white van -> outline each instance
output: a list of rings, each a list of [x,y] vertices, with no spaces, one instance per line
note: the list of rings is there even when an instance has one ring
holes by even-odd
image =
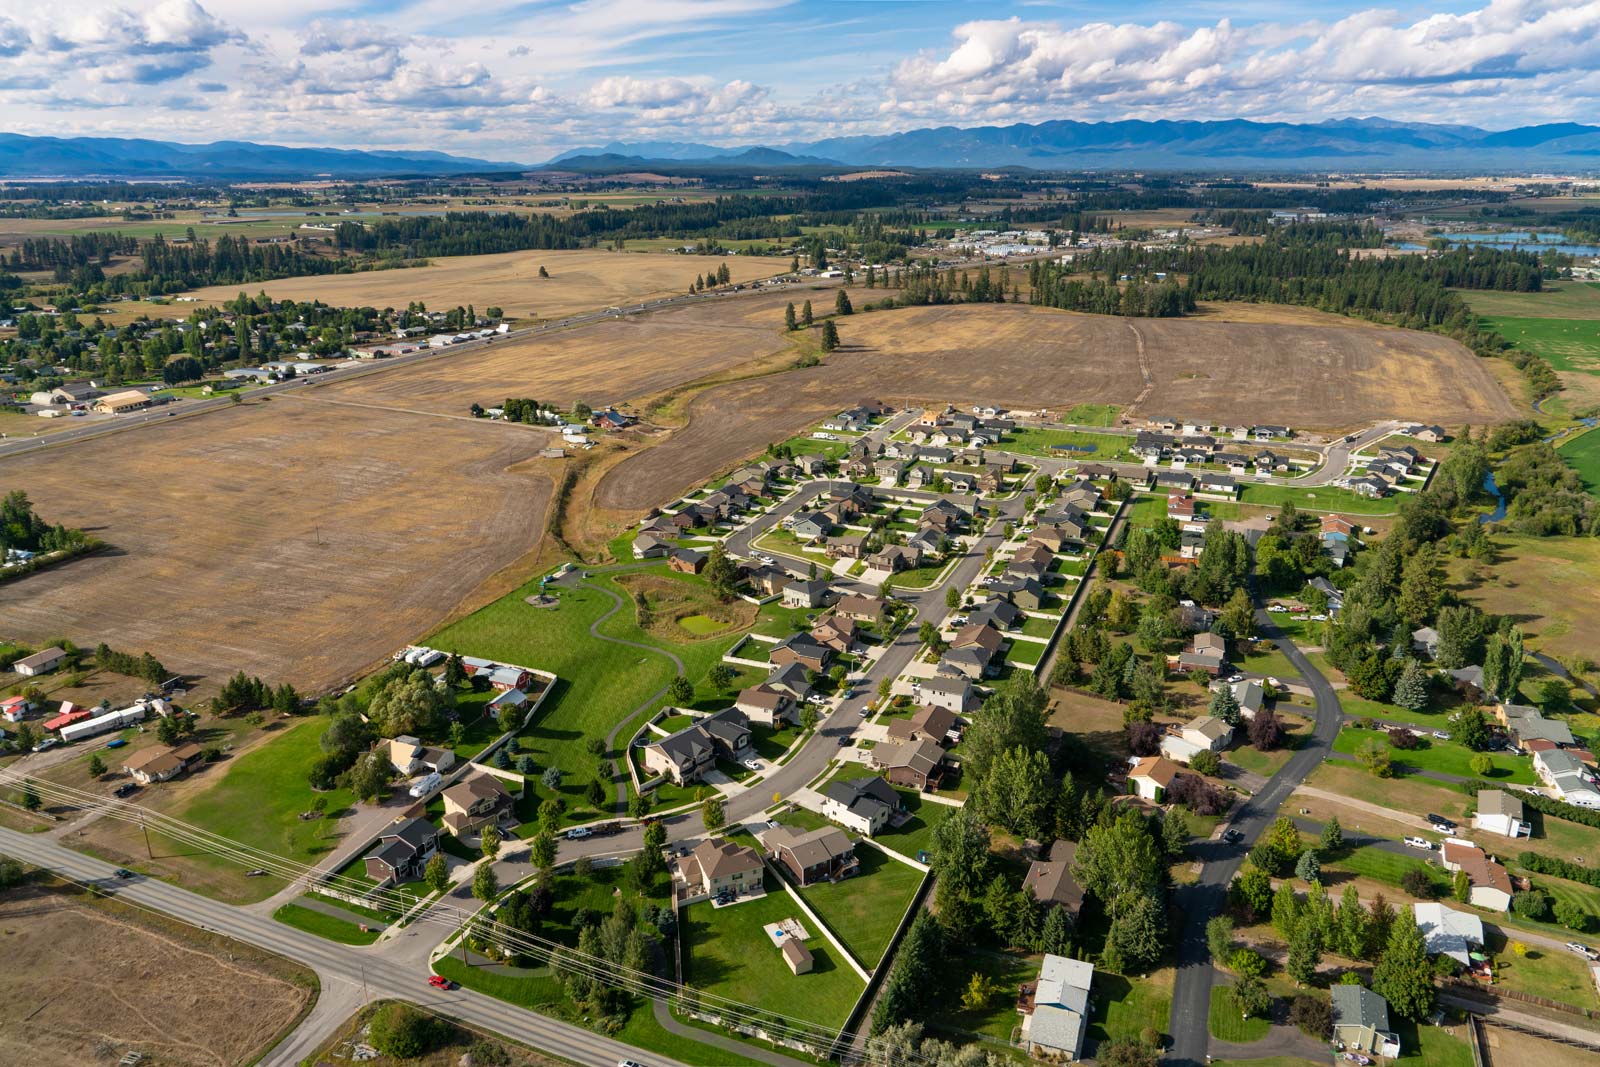
[[[440,786],[443,776],[437,772],[432,772],[413,784],[409,790],[409,795],[416,800],[427,796]]]

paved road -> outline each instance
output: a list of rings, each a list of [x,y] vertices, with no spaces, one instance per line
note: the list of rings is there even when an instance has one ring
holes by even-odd
[[[34,836],[0,828],[0,851],[78,882],[114,886],[119,897],[213,932],[220,932],[313,968],[322,984],[317,1004],[299,1027],[261,1061],[263,1067],[293,1067],[312,1052],[334,1029],[370,999],[402,999],[587,1067],[613,1067],[618,1060],[639,1055],[633,1047],[465,989],[446,992],[427,987],[424,970],[390,959],[380,946],[361,948],[339,945],[274,921],[270,917],[224,904],[160,881],[144,878],[118,881],[113,867]],[[652,1053],[651,1064],[677,1064]]]
[[[1174,1043],[1165,1061],[1179,1067],[1199,1067],[1206,1063],[1209,1043],[1208,1018],[1211,990],[1215,975],[1204,935],[1208,918],[1225,911],[1227,886],[1258,837],[1267,828],[1281,804],[1325,758],[1337,736],[1343,715],[1333,688],[1278,627],[1269,613],[1258,609],[1256,622],[1262,635],[1274,641],[1299,672],[1315,697],[1316,715],[1312,735],[1256,796],[1244,803],[1231,820],[1231,826],[1241,832],[1244,839],[1234,845],[1215,839],[1196,846],[1204,865],[1197,882],[1174,889],[1174,902],[1184,918],[1178,949],[1178,965],[1169,1024]]]

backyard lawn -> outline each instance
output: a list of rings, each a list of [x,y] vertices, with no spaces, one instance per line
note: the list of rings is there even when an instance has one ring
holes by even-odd
[[[920,851],[930,849],[935,828],[956,811],[955,807],[930,800],[918,791],[907,789],[896,789],[911,817],[899,827],[883,829],[875,838],[887,847],[915,859]]]
[[[1128,977],[1097,969],[1094,975],[1094,994],[1091,999],[1090,1039],[1097,1044],[1109,1039],[1137,1039],[1146,1028],[1165,1034],[1170,1024],[1171,1002],[1174,973],[1169,967],[1141,977]]]
[[[1212,1036],[1220,1040],[1239,1043],[1255,1041],[1265,1037],[1270,1027],[1270,1020],[1266,1018],[1243,1018],[1233,1001],[1230,987],[1217,983],[1212,987],[1208,1018],[1209,1030]]]
[[[1327,857],[1324,862],[1324,868],[1346,871],[1354,875],[1366,877],[1398,887],[1403,877],[1411,870],[1420,870],[1431,879],[1439,896],[1447,897],[1451,890],[1450,878],[1445,872],[1421,858],[1422,852],[1415,857],[1368,846],[1350,850],[1345,854]]]
[[[877,967],[924,876],[922,872],[866,844],[858,844],[855,850],[861,869],[855,876],[836,883],[818,883],[799,890],[811,908],[817,912],[863,966],[870,971]]]
[[[1280,507],[1292,501],[1298,509],[1315,513],[1338,513],[1360,515],[1382,515],[1396,513],[1399,504],[1394,497],[1374,499],[1361,496],[1350,490],[1328,486],[1311,489],[1282,485],[1258,483],[1247,483],[1241,487],[1240,501],[1244,503]]]
[[[1015,1005],[1015,993],[1019,986],[1037,978],[1042,956],[971,947],[948,957],[946,969],[949,976],[945,995],[938,1004],[927,1004],[924,1022],[935,1030],[953,1030],[1009,1042],[1020,1021]],[[960,1004],[960,992],[965,989],[967,976],[977,971],[987,975],[1001,991],[984,1006],[969,1009]]]
[[[815,958],[812,973],[793,975],[763,927],[792,917],[805,923],[798,907],[769,876],[766,897],[716,909],[709,901],[690,905],[681,912],[680,935],[682,939],[686,984],[701,991],[747,1003],[792,1020],[835,1031],[842,1026],[865,986],[825,940],[820,931],[808,930],[811,936],[806,943]]]
[[[1496,956],[1496,982],[1510,989],[1589,1009],[1596,1008],[1595,987],[1585,962],[1576,954],[1530,945],[1525,955],[1519,956],[1509,950],[1509,941],[1516,938],[1514,930],[1508,940],[1506,933],[1492,926],[1485,926],[1488,952]]]

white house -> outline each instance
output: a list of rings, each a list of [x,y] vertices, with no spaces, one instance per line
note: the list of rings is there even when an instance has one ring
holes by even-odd
[[[1521,799],[1503,790],[1480,790],[1477,797],[1478,807],[1474,819],[1474,828],[1512,838],[1531,836],[1531,828],[1524,818],[1524,807]]]
[[[1206,714],[1183,725],[1179,733],[1163,736],[1161,743],[1161,754],[1172,760],[1186,763],[1202,751],[1220,752],[1232,741],[1233,730],[1224,720]]]
[[[1431,955],[1445,955],[1457,961],[1464,968],[1471,968],[1470,952],[1485,945],[1483,924],[1477,916],[1450,908],[1436,902],[1418,902],[1413,905],[1415,921],[1423,936],[1427,953]]]
[[[1025,1008],[1021,1028],[1021,1044],[1032,1055],[1075,1061],[1080,1057],[1089,1019],[1089,995],[1094,971],[1093,964],[1083,961],[1046,953],[1041,964],[1040,975],[1033,992],[1031,1008]]]
[[[1171,785],[1179,771],[1178,765],[1161,755],[1130,759],[1131,768],[1128,777],[1129,791],[1143,799],[1158,804],[1163,802],[1166,791]]]
[[[1468,903],[1478,907],[1505,912],[1509,910],[1513,893],[1513,886],[1506,868],[1475,846],[1453,840],[1445,840],[1441,850],[1442,865],[1448,872],[1465,871],[1470,883]]]

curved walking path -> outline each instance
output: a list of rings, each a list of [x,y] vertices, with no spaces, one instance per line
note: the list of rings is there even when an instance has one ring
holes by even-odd
[[[1200,1067],[1208,1061],[1210,1052],[1209,1013],[1211,991],[1216,975],[1204,935],[1207,920],[1225,910],[1227,887],[1251,847],[1273,819],[1280,805],[1327,756],[1342,724],[1342,709],[1333,688],[1266,611],[1258,609],[1256,614],[1259,631],[1276,644],[1300,674],[1315,699],[1316,717],[1312,735],[1279,771],[1231,817],[1230,825],[1242,833],[1242,839],[1231,844],[1218,838],[1200,844],[1197,849],[1203,862],[1199,878],[1192,884],[1176,887],[1172,895],[1185,919],[1181,930],[1169,1028],[1174,1040],[1165,1062],[1183,1067]]]
[[[777,1067],[810,1067],[809,1063],[759,1046],[730,1038],[716,1032],[684,1024],[675,1018],[665,1000],[656,998],[652,1003],[653,1014],[656,1022],[669,1033],[726,1051],[742,1059],[756,1060]]]
[[[624,598],[612,590],[585,580],[580,587],[600,592],[612,600],[612,607],[588,626],[589,635],[597,640],[613,643],[661,655],[673,663],[675,670],[674,678],[684,676],[686,668],[681,658],[674,653],[650,644],[606,635],[598,629],[625,606]],[[607,752],[614,750],[617,735],[631,722],[666,694],[671,685],[670,681],[625,715],[609,732],[604,739]],[[621,811],[627,808],[629,776],[623,771],[614,769],[613,779],[617,790],[615,809]],[[626,760],[629,754],[624,750],[619,758]]]

